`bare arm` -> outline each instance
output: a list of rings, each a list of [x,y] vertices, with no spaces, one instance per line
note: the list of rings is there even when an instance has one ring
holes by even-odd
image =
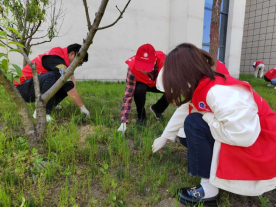
[[[71,77],[71,81],[72,80],[74,84],[74,88],[67,92],[68,95],[73,102],[79,107],[80,107],[84,106],[83,101],[82,103],[81,97],[77,90],[76,86],[76,82],[73,74]]]

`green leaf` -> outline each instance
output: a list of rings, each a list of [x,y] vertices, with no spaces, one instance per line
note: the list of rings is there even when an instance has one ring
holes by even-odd
[[[6,48],[6,46],[2,44],[0,44],[0,47],[2,47]]]
[[[8,60],[7,59],[4,59],[1,61],[2,65],[2,66],[5,70],[6,72],[8,69]]]
[[[4,31],[0,31],[0,37],[8,38],[7,37],[7,33]]]
[[[13,79],[13,74],[11,73],[7,73],[5,74],[8,80],[12,81]]]
[[[20,79],[17,77],[15,77],[14,80],[18,83],[20,83]]]
[[[18,49],[10,49],[9,52],[15,52],[22,53],[22,50]]]
[[[104,164],[104,169],[107,170],[108,168],[108,164]]]
[[[4,53],[0,53],[0,58],[3,58],[1,57],[6,56],[6,54]]]
[[[104,175],[105,173],[105,172],[103,168],[100,168],[100,170]]]
[[[15,45],[19,46],[23,48],[25,48],[25,46],[18,42],[8,42],[8,45],[12,44]]]
[[[22,202],[20,206],[20,207],[24,207],[26,205],[24,205],[26,200],[24,199],[26,198],[22,197]]]
[[[22,75],[22,71],[20,67],[18,65],[14,64],[12,64],[12,65],[16,71],[17,75],[20,76]]]
[[[37,154],[38,150],[35,148],[32,149],[32,154]]]
[[[21,40],[22,38],[22,37],[20,33],[15,29],[11,27],[6,28],[8,29],[16,34],[17,34],[17,35]]]

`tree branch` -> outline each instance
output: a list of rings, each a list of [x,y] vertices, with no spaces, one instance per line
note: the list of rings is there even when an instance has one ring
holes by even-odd
[[[102,0],[99,8],[93,23],[81,48],[79,52],[74,59],[70,65],[67,69],[64,75],[59,78],[58,80],[46,93],[42,94],[42,101],[43,99],[46,104],[50,99],[64,84],[71,75],[73,75],[74,71],[85,56],[86,53],[93,41],[93,39],[97,31],[97,29],[101,21],[106,9],[109,0]]]
[[[6,43],[1,40],[0,41],[1,43],[11,49],[14,49],[12,47],[6,44]]]
[[[97,28],[97,30],[101,30],[111,27],[117,23],[121,18],[124,18],[122,16],[129,4],[131,0],[128,0],[128,1],[123,10],[121,12],[117,6],[116,4],[116,7],[120,13],[119,17],[111,24],[103,27]]]
[[[40,26],[42,22],[41,19],[35,27],[32,27],[31,32],[32,33],[28,36],[24,38],[24,42],[26,39],[32,38],[32,36],[36,33]]]
[[[27,19],[29,12],[28,13],[29,0],[27,0],[26,3],[25,13],[23,29],[22,34],[22,39],[24,42],[26,31]]]
[[[33,76],[34,87],[35,93],[36,115],[37,113],[36,121],[37,119],[36,126],[36,134],[37,132],[36,140],[30,141],[32,141],[34,145],[39,141],[45,136],[46,128],[46,110],[45,106],[47,102],[44,102],[41,97],[40,85],[36,68],[36,64],[31,62],[27,55],[22,48],[18,46],[18,49],[22,50],[22,54],[24,58],[27,63],[31,68]]]
[[[21,18],[18,13],[19,12],[15,12],[15,14],[16,20],[20,29],[19,29],[20,31],[23,27],[23,23]],[[23,6],[19,0],[18,4],[19,2],[22,7],[23,7]],[[14,0],[13,0],[13,4],[16,5]]]
[[[87,2],[86,0],[83,0],[83,2],[85,10],[87,22],[88,29],[89,31],[91,27],[91,23],[88,9]]]
[[[32,46],[30,47],[42,44],[49,42],[51,42],[51,40],[47,40],[40,42],[29,45]]]

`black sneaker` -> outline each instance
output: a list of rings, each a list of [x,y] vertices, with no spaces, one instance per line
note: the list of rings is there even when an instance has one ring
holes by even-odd
[[[163,116],[162,113],[158,113],[154,110],[153,105],[150,107],[150,110],[154,115],[156,119],[160,119],[164,117]]]
[[[201,185],[198,185],[200,186],[189,188],[184,188],[178,189],[176,193],[176,197],[182,204],[190,206],[190,205],[195,206],[197,206],[201,204],[204,204],[204,206],[208,206],[217,207],[219,204],[219,192],[216,196],[209,198],[203,198],[205,194],[203,189]]]

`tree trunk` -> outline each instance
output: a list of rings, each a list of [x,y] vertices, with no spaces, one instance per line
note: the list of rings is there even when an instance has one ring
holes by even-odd
[[[219,31],[220,15],[221,1],[223,0],[213,0],[212,13],[211,21],[210,36],[210,47],[209,52],[214,60],[215,60],[215,69],[216,67],[216,62],[218,54],[219,42]]]
[[[0,83],[4,88],[12,100],[15,104],[17,108],[17,112],[19,113],[22,118],[22,122],[25,133],[29,138],[30,140],[30,145],[31,149],[35,147],[36,147],[37,135],[36,130],[32,121],[32,118],[29,112],[29,110],[25,101],[22,97],[21,95],[15,87],[12,82],[10,82],[2,72],[0,69]]]
[[[30,48],[25,49],[27,48],[23,48],[24,51],[29,58],[29,54]],[[28,64],[28,63],[24,57],[23,59],[23,64],[22,68]]]

